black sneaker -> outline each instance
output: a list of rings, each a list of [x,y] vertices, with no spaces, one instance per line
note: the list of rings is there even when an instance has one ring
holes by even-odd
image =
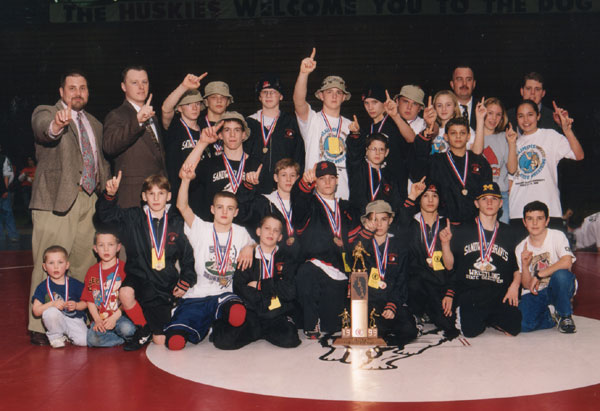
[[[123,348],[126,351],[133,351],[137,350],[141,348],[145,345],[151,340],[152,334],[147,324],[143,327],[139,326],[136,326],[136,331],[134,335],[129,340],[124,343]]]
[[[575,333],[576,331],[576,327],[573,320],[571,316],[568,316],[564,317],[560,317],[558,324],[558,330],[562,333]]]

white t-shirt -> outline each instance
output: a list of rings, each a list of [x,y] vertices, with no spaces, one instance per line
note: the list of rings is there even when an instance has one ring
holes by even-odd
[[[237,259],[242,248],[253,242],[246,229],[236,224],[232,225],[232,232],[231,246],[228,253],[229,257],[224,275],[219,275],[217,266],[213,236],[213,223],[205,222],[196,215],[191,228],[185,223],[184,231],[193,249],[197,279],[196,285],[188,290],[183,298],[199,298],[221,294],[225,292],[232,292],[232,279],[237,266]],[[228,238],[228,232],[217,233],[220,249],[224,253]]]
[[[567,238],[561,231],[553,229],[547,229],[547,233],[542,246],[538,248],[531,244],[529,236],[519,243],[516,248],[515,252],[520,271],[522,271],[521,258],[521,254],[527,242],[527,249],[533,253],[533,257],[530,264],[529,269],[532,276],[536,273],[558,262],[563,256],[567,255],[571,256],[573,264],[577,259],[572,252]],[[546,277],[541,280],[537,290],[540,290],[546,287],[550,281],[550,277]],[[522,295],[531,292],[527,289],[523,288]]]
[[[595,245],[596,247],[600,247],[600,212],[598,212],[589,216],[585,218],[581,227],[576,229],[573,234],[574,234],[576,242],[576,247],[577,249],[590,247]]]
[[[407,122],[415,134],[417,135],[427,127],[427,125],[425,121],[422,117],[417,116],[415,119],[407,121]]]
[[[523,218],[523,207],[530,202],[536,200],[542,201],[549,207],[549,217],[562,217],[562,211],[558,186],[557,166],[560,160],[564,158],[575,159],[575,156],[566,137],[551,129],[538,129],[535,133],[528,135],[520,135],[517,141],[517,148],[518,170],[512,178],[513,182],[509,197],[510,219]]]
[[[305,144],[305,168],[310,170],[318,161],[330,161],[336,165],[338,174],[338,185],[336,193],[336,197],[347,200],[349,197],[349,188],[348,177],[346,167],[346,156],[347,152],[346,141],[351,121],[345,117],[333,117],[325,115],[332,130],[330,130],[323,117],[323,112],[316,112],[309,107],[309,112],[307,121],[303,121],[297,116],[299,128]],[[337,136],[340,118],[342,119],[341,131],[338,139]]]

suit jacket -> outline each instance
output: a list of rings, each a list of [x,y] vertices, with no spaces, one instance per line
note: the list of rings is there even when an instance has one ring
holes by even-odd
[[[103,148],[105,153],[113,163],[113,170],[115,175],[122,170],[122,178],[119,190],[118,205],[123,208],[140,206],[142,184],[146,177],[155,174],[166,175],[165,154],[158,120],[154,116],[153,120],[158,133],[158,143],[150,130],[138,122],[136,110],[126,99],[121,106],[108,113],[104,123],[104,135]]]
[[[49,127],[57,112],[65,107],[59,99],[55,106],[44,105],[36,107],[32,115],[32,126],[38,163],[32,189],[32,195],[29,208],[34,209],[66,213],[76,200],[79,190],[79,184],[83,170],[83,160],[81,152],[78,130],[73,121],[65,127],[60,135],[55,139],[48,134]],[[102,147],[103,133],[102,124],[90,114],[84,111],[94,134],[98,159],[97,182],[96,191],[100,193],[110,175],[110,167],[103,155]]]

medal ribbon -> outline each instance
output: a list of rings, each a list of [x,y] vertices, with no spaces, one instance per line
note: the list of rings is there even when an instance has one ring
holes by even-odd
[[[232,228],[230,228],[227,241],[224,252],[221,251],[220,245],[216,230],[213,225],[213,239],[214,245],[215,255],[217,266],[217,270],[220,276],[224,276],[226,272],[229,259],[229,254],[232,243]]]
[[[191,134],[191,132],[188,126],[183,119],[183,118],[180,117],[180,121],[184,127],[188,135],[188,137],[192,144],[192,147],[195,147],[196,143]]]
[[[292,224],[292,211],[291,206],[289,211],[289,213],[285,207],[284,203],[280,196],[278,192],[276,192],[276,196],[281,208],[282,213],[285,219],[287,232],[290,237],[294,234],[294,230]]]
[[[322,110],[321,113],[325,123],[327,126],[331,134],[334,134],[333,130],[326,116]],[[340,115],[339,120],[339,121],[337,129],[336,138],[339,139],[340,137],[342,125],[342,118]]]
[[[47,293],[51,300],[51,301],[55,301],[55,299],[51,291],[50,286],[50,277],[48,276],[46,280],[46,283]],[[65,297],[64,302],[68,301],[69,291],[69,280],[68,276],[65,275]]]
[[[373,186],[374,186],[373,181],[373,167],[369,164],[368,163],[369,184],[370,187],[371,201],[374,201],[377,195],[381,185],[381,171],[380,169],[376,169],[378,176],[378,182],[376,187],[374,191]]]
[[[150,209],[145,210],[147,218],[147,222],[150,229],[150,235],[152,244],[152,248],[155,250],[158,261],[162,258],[165,248],[166,242],[166,238],[168,222],[168,216],[166,210],[165,210],[163,215],[164,221],[162,232],[160,235],[160,243],[158,243],[158,239],[157,234],[152,223],[152,219]]]
[[[104,284],[104,279],[103,279],[101,263],[99,265],[99,277],[100,283],[101,299],[101,303],[104,308],[107,309],[108,304],[110,296],[113,291],[117,276],[120,261],[117,257],[117,262],[116,267],[114,271],[114,275],[107,293],[105,295]]]
[[[332,211],[324,199],[315,191],[315,195],[321,203],[326,212],[331,230],[335,237],[341,237],[341,218],[339,205],[336,199],[335,201],[335,209],[336,210]]]
[[[420,215],[420,224],[423,237],[426,247],[427,253],[429,258],[433,258],[432,257],[434,253],[439,229],[439,215],[436,219],[435,227],[431,243],[428,242],[427,230],[427,226],[424,219],[422,215]]]
[[[464,188],[466,187],[467,173],[468,161],[469,157],[469,153],[467,150],[465,157],[465,163],[464,168],[463,175],[461,176],[455,164],[451,153],[449,149],[446,153],[446,155],[453,171],[455,175],[456,175],[462,186]]]
[[[494,245],[498,230],[499,224],[496,222],[493,234],[489,242],[486,241],[484,228],[478,216],[476,219],[478,226],[478,230],[480,249],[480,255],[482,263],[485,262],[489,262],[491,253]]]
[[[275,129],[275,127],[279,117],[279,113],[277,116],[274,120],[269,130],[267,135],[265,137],[264,117],[261,109],[261,130],[263,142],[264,147],[267,147],[269,143],[271,136]]]
[[[380,276],[382,280],[385,278],[385,274],[387,266],[388,254],[389,238],[387,235],[386,238],[383,254],[380,255],[379,246],[374,238],[372,239],[373,247],[375,251],[375,255],[376,261]]]
[[[380,133],[385,122],[389,116],[390,115],[386,114],[380,124],[377,130],[378,133]],[[371,129],[370,130],[371,134],[373,134],[374,124],[376,123],[372,123],[371,125]]]
[[[233,170],[229,161],[225,153],[223,153],[222,157],[234,194],[236,193],[241,183],[243,174],[244,167],[247,155],[243,154],[239,164],[237,172]]]
[[[257,247],[261,258],[261,279],[263,280],[268,279],[273,277],[274,259],[275,249],[271,252],[270,259],[271,260],[267,260],[264,254],[260,245]]]

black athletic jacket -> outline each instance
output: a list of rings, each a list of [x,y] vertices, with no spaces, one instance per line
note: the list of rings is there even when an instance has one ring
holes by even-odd
[[[127,276],[134,276],[145,285],[140,289],[136,289],[136,299],[142,304],[151,304],[155,300],[162,303],[170,301],[173,289],[176,285],[184,291],[196,284],[197,278],[194,268],[193,250],[184,233],[184,221],[175,206],[170,207],[167,214],[168,218],[165,252],[166,268],[160,271],[152,269],[152,244],[146,214],[142,208],[138,207],[123,209],[117,206],[117,196],[110,196],[105,191],[97,201],[96,208],[99,219],[103,222],[118,225],[119,229],[121,242],[125,247],[127,254],[125,269]],[[158,228],[160,233],[165,219],[161,219]],[[176,261],[179,261],[181,274],[175,266]]]

